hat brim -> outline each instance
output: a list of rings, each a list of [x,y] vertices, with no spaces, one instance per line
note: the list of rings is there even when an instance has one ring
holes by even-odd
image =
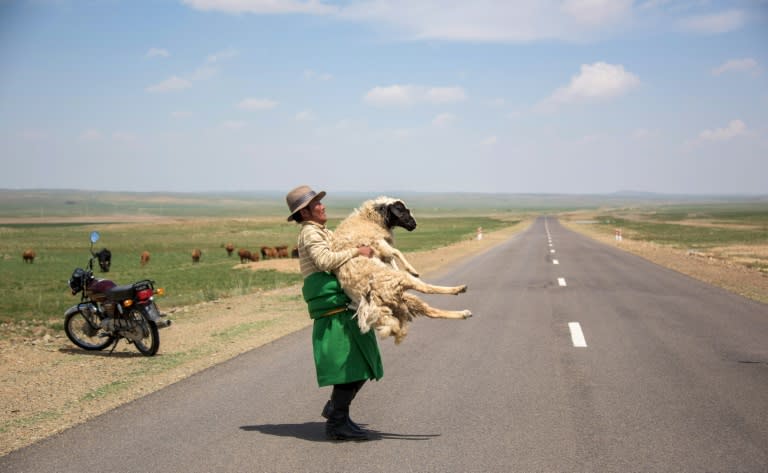
[[[298,206],[292,214],[288,216],[287,221],[295,221],[295,216],[303,209],[307,207],[310,203],[314,201],[319,200],[325,197],[326,193],[325,191],[321,191],[311,198],[299,206]]]

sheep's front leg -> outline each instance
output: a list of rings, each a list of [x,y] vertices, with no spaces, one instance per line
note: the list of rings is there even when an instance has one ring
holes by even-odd
[[[403,286],[406,290],[411,289],[426,294],[446,294],[457,295],[466,292],[467,288],[467,285],[453,286],[440,286],[426,283],[420,279],[409,275],[404,275],[405,279],[403,282]]]
[[[382,256],[383,261],[384,259],[390,261],[394,269],[401,270],[396,261],[399,261],[402,269],[415,277],[419,276],[418,272],[407,260],[401,251],[390,245],[387,241],[382,239],[376,242],[376,248]]]
[[[393,248],[393,253],[397,259],[399,259],[403,265],[404,269],[414,277],[418,277],[419,275],[418,271],[408,262],[402,252],[395,248]]]

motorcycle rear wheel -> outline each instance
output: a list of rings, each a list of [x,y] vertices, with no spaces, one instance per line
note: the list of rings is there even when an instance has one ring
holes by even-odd
[[[156,323],[150,319],[143,309],[135,308],[128,314],[128,318],[132,320],[135,325],[136,330],[140,330],[141,338],[131,340],[139,352],[146,356],[152,356],[156,354],[159,348],[159,331]]]
[[[99,326],[92,323],[89,320],[82,312],[78,311],[67,315],[64,322],[64,329],[67,336],[76,346],[89,351],[102,350],[114,343],[114,337],[101,330]]]

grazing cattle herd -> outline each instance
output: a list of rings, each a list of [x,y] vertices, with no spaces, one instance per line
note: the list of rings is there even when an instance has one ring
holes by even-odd
[[[278,258],[298,258],[298,249],[294,246],[289,252],[287,244],[272,247],[268,246],[261,246],[259,252],[251,252],[252,251],[240,247],[237,251],[241,263],[256,262],[260,261],[260,253],[263,260]],[[112,254],[109,249],[105,248],[93,254],[97,259],[102,272],[109,272],[111,266]],[[30,248],[23,251],[22,256],[24,262],[32,264],[38,254]],[[199,263],[202,255],[202,250],[198,248],[194,248],[191,253],[193,263]],[[140,255],[140,265],[144,266],[150,262],[150,251],[143,251]],[[227,256],[231,256],[235,248],[234,244],[227,243],[223,246],[226,251]]]

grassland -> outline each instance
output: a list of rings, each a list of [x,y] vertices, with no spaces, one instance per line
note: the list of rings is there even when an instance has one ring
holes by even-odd
[[[757,203],[740,203],[697,205],[668,205],[650,209],[622,210],[596,216],[597,224],[603,226],[605,231],[612,231],[616,228],[621,228],[624,236],[637,240],[654,242],[679,248],[704,250],[735,245],[752,245],[756,246],[768,244],[768,201]]]
[[[297,273],[271,270],[248,271],[236,267],[239,261],[235,255],[228,257],[223,246],[229,242],[257,253],[261,246],[292,245],[297,235],[296,225],[285,221],[282,205],[278,211],[273,201],[266,205],[259,198],[253,201],[194,196],[112,195],[107,202],[87,201],[91,196],[70,192],[28,193],[0,202],[0,261],[0,287],[6,288],[6,296],[0,299],[0,322],[48,326],[59,330],[63,312],[79,300],[68,291],[67,281],[75,267],[85,267],[89,257],[89,233],[97,229],[102,237],[93,249],[109,248],[112,253],[112,270],[102,274],[95,264],[95,274],[123,284],[142,278],[149,278],[165,289],[167,295],[160,303],[162,307],[181,306],[291,285],[301,280]],[[397,245],[404,251],[428,250],[472,237],[479,225],[489,231],[514,224],[516,220],[479,216],[474,217],[436,216],[420,218],[418,231],[411,233],[396,229]],[[21,255],[26,248],[33,248],[38,254],[33,264],[23,263]],[[332,228],[350,209],[338,208],[329,223]],[[145,250],[151,253],[150,263],[143,267],[139,265],[139,254]],[[200,248],[204,254],[198,264],[191,263],[191,250]],[[88,202],[88,215],[78,211],[66,213],[67,208],[73,209],[84,202]],[[126,215],[136,216],[141,211],[148,221],[132,218],[122,222]],[[217,216],[220,212],[227,216],[235,210],[243,213],[243,217]],[[42,208],[47,217],[39,218],[37,208]],[[174,216],[162,217],[167,211]]]
[[[149,277],[167,290],[162,306],[181,306],[295,284],[300,279],[297,274],[272,270],[246,271],[236,268],[237,257],[227,257],[223,247],[226,242],[255,251],[261,246],[292,245],[296,236],[296,225],[285,221],[282,197],[276,194],[169,194],[93,193],[78,191],[0,191],[0,286],[7,290],[0,300],[0,322],[39,324],[59,328],[62,313],[77,300],[69,293],[66,282],[75,267],[83,267],[88,259],[88,234],[98,229],[103,237],[94,248],[108,247],[113,253],[112,272],[95,274],[123,283]],[[768,201],[721,199],[703,202],[687,199],[671,203],[647,199],[634,201],[616,197],[530,196],[467,194],[410,194],[406,199],[420,223],[417,232],[396,231],[397,245],[405,252],[429,250],[473,237],[478,226],[490,231],[514,224],[524,217],[541,213],[565,215],[575,210],[591,212],[599,231],[608,234],[621,226],[625,238],[702,251],[724,258],[733,257],[746,267],[768,271],[768,258],[763,251],[768,244]],[[344,194],[327,200],[331,228],[363,200],[376,195]],[[34,248],[38,255],[33,265],[23,263],[21,253],[27,248]],[[138,265],[140,251],[150,251],[151,262],[145,268]],[[197,247],[204,252],[200,264],[193,264],[189,253]]]

